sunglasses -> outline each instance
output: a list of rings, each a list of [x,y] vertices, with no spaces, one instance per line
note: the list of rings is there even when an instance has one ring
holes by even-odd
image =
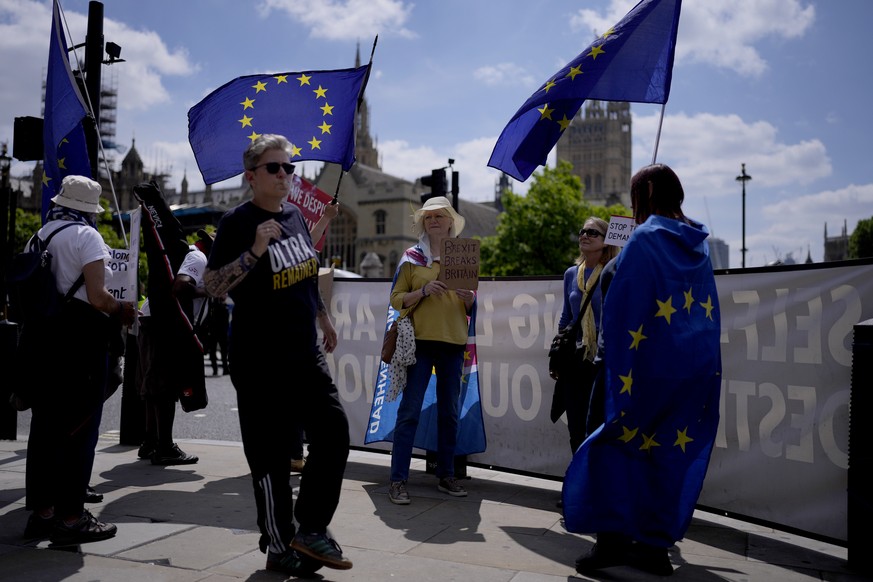
[[[595,229],[591,228],[592,229],[581,229],[579,232],[579,237],[586,235],[592,238],[602,237],[605,235],[599,231]]]
[[[268,173],[273,175],[278,174],[280,168],[283,169],[286,174],[289,175],[293,174],[295,168],[295,164],[287,163],[270,162],[262,164],[250,168],[251,171],[254,171],[261,167],[264,167]]]

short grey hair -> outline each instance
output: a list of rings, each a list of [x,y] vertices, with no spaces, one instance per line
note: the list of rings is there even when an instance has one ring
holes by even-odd
[[[245,170],[250,170],[258,165],[259,160],[264,153],[269,150],[281,150],[290,156],[292,152],[292,147],[290,142],[284,136],[276,134],[263,134],[252,141],[243,154],[243,162]]]

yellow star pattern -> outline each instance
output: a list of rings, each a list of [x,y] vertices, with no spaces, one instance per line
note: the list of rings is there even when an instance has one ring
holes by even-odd
[[[253,131],[248,137],[252,142],[262,135]]]
[[[45,173],[43,174],[42,183],[44,185],[48,185],[49,181],[51,181],[51,178]]]
[[[688,427],[687,426],[682,431],[677,430],[677,438],[675,442],[674,441],[674,446],[678,446],[682,449],[683,453],[687,451],[684,445],[695,440],[687,436]]]
[[[605,51],[599,46],[594,46],[591,51],[587,56],[591,56],[592,60],[596,60],[597,56],[601,54],[605,54]]]
[[[67,169],[65,165],[65,158],[59,158],[58,161],[58,165],[59,169]]]
[[[251,108],[253,108],[255,100],[251,99],[247,97],[245,101],[239,104],[243,105],[244,110]]]
[[[628,393],[630,396],[633,382],[632,373],[631,369],[626,376],[619,375],[619,377],[622,381],[622,387],[619,394]]]
[[[655,434],[652,434],[650,437],[644,434],[642,436],[643,440],[643,444],[641,446],[639,450],[643,450],[650,451],[654,447],[662,446],[658,442],[654,440],[655,438]]]
[[[712,315],[712,311],[714,307],[712,303],[711,294],[705,303],[701,302],[700,304],[706,311],[706,316],[708,319],[713,320]]]
[[[292,158],[296,156],[301,156],[302,148],[295,146],[292,142],[291,146],[292,152],[291,151],[291,156]]]
[[[318,140],[313,136],[311,140],[308,142],[311,147],[313,150],[318,149],[320,149],[321,140]]]
[[[277,80],[277,84],[286,83],[287,83],[287,75],[280,75],[273,77]]]
[[[266,83],[260,81],[256,83],[258,84],[251,86],[256,89],[256,93],[258,93],[262,91],[266,91]]]
[[[614,27],[612,27],[600,36],[604,39],[611,35],[615,33]]]
[[[331,134],[330,130],[332,126],[333,125],[330,125],[325,122],[323,122],[318,128],[322,130],[322,134],[326,133]]]
[[[649,339],[642,333],[643,327],[642,323],[636,332],[628,330],[633,339],[629,349],[638,349],[640,342],[644,339]]]
[[[661,301],[656,299],[656,304],[657,302],[659,308],[655,316],[658,317],[664,317],[669,325],[671,322],[671,315],[677,311],[672,305],[672,297],[671,295],[665,303]]]
[[[635,438],[636,434],[638,433],[638,429],[631,430],[626,427],[622,426],[623,435],[618,439],[626,443],[628,443]]]
[[[242,125],[240,126],[243,127],[252,127],[252,123],[250,122],[254,119],[245,115],[244,115],[242,119],[238,120]]]
[[[464,361],[471,360],[471,353],[469,350],[465,350],[464,353]]]
[[[320,84],[317,89],[316,89],[312,91],[316,94],[316,98],[326,98],[326,93],[327,89],[323,88]]]
[[[333,108],[335,107],[328,105],[330,104],[325,103],[325,105],[319,108],[323,110],[323,115],[333,115]]]
[[[560,127],[562,132],[566,130],[570,125],[572,121],[572,120],[567,118],[565,114],[562,119],[557,122],[558,123]]]
[[[685,300],[684,309],[690,314],[692,306],[694,302],[694,298],[692,294],[692,289],[693,288],[689,287],[688,291],[684,292],[683,291]]]
[[[548,119],[552,120],[551,115],[554,110],[555,109],[550,109],[548,108],[548,104],[544,104],[543,108],[539,109],[537,109],[541,114],[541,120],[544,119]]]
[[[548,93],[549,90],[555,86],[556,86],[556,84],[553,80],[549,80],[545,85],[543,89],[544,93]]]
[[[304,74],[300,74],[302,75],[296,79],[300,82],[300,86],[306,85],[310,85],[310,81],[311,77]]]
[[[575,80],[575,76],[582,74],[581,68],[581,64],[580,66],[572,67],[565,77],[571,77],[571,80]]]

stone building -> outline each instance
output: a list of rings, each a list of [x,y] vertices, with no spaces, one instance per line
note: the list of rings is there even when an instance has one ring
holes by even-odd
[[[557,160],[570,162],[573,166],[573,174],[578,176],[584,185],[584,199],[590,203],[608,206],[619,202],[630,209],[631,148],[631,123],[630,104],[625,102],[587,101],[574,118],[557,143]]]

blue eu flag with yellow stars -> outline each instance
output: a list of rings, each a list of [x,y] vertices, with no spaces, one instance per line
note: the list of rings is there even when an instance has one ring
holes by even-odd
[[[58,193],[63,177],[70,175],[92,176],[82,121],[89,114],[69,64],[66,39],[62,30],[59,5],[54,1],[53,16],[46,82],[43,134],[44,154],[42,189],[42,215],[44,219],[52,198]]]
[[[493,150],[488,166],[498,169],[520,181],[525,181],[538,166],[545,165],[549,154],[586,99],[665,104],[669,96],[681,0],[642,0],[617,24],[605,32],[573,60],[551,77],[522,105],[503,130]]]
[[[566,529],[578,533],[614,532],[657,547],[669,547],[685,535],[704,481],[718,427],[721,384],[720,321],[718,298],[706,240],[709,231],[702,225],[654,215],[637,228],[616,260],[615,274],[605,294],[601,331],[603,343],[604,423],[587,438],[574,455],[564,479],[563,502]]]
[[[212,184],[244,172],[242,154],[252,141],[263,134],[281,134],[292,143],[291,161],[315,160],[340,164],[346,172],[355,162],[355,122],[358,100],[364,89],[370,64],[356,68],[306,72],[250,75],[237,78],[217,89],[188,111],[189,141],[205,183]]]

